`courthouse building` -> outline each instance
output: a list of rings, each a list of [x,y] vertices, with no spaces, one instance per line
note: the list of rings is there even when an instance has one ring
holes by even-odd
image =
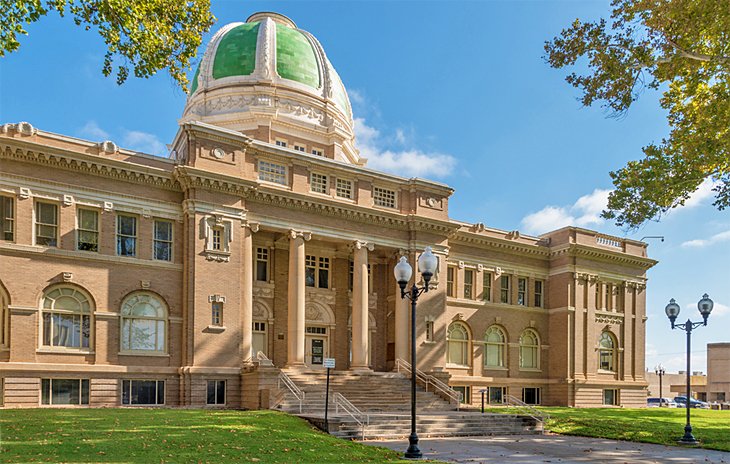
[[[345,87],[317,39],[280,14],[258,12],[243,23],[227,24],[214,35],[197,69],[168,159],[130,151],[108,140],[84,140],[42,130],[25,121],[0,126],[0,399],[5,407],[164,405],[246,407],[259,392],[249,381],[268,357],[276,368],[318,369],[326,356],[335,358],[338,370],[392,371],[397,359],[409,359],[409,305],[401,299],[392,269],[401,255],[413,263],[426,245],[439,257],[439,272],[418,305],[416,331],[419,369],[445,380],[471,403],[487,388],[489,402],[500,403],[508,394],[534,404],[580,406],[612,405],[645,406],[646,397],[645,365],[646,271],[657,262],[647,257],[646,244],[570,226],[536,237],[460,221],[449,216],[450,186],[429,180],[406,178],[369,169],[356,148],[352,112]]]

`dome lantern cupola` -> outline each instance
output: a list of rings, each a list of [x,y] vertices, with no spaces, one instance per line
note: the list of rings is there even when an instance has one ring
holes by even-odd
[[[304,151],[355,164],[364,164],[354,146],[353,120],[351,106],[344,86],[317,39],[309,33],[298,28],[292,20],[278,13],[261,12],[251,15],[244,23],[238,22],[223,26],[212,38],[194,75],[181,122],[198,121],[236,130],[264,142],[283,144]]]

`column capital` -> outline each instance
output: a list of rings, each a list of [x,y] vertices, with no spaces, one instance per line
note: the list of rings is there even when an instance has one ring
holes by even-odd
[[[374,249],[374,244],[371,242],[369,242],[361,240],[354,240],[349,246],[350,250],[352,251],[359,250],[364,248],[372,252]]]
[[[311,236],[312,236],[311,232],[305,231],[299,231],[292,229],[290,229],[288,233],[289,238],[293,240],[298,238],[302,238],[305,242],[311,240]]]
[[[260,227],[260,223],[246,220],[241,221],[241,227],[243,228],[248,227],[252,233],[255,233],[259,231]]]

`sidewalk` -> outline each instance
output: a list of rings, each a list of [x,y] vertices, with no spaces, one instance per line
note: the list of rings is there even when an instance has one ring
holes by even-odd
[[[562,463],[560,464],[595,462],[610,464],[643,464],[656,463],[689,464],[730,464],[730,453],[718,451],[619,441],[603,439],[557,435],[512,436],[428,438],[420,440],[419,447],[423,453],[424,458],[459,463]],[[408,445],[407,439],[397,440],[378,440],[362,442],[368,445],[381,446],[400,451],[405,451]]]

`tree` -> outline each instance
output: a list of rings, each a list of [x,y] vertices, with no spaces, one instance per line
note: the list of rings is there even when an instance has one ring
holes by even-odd
[[[0,57],[19,48],[18,34],[27,35],[24,26],[35,22],[55,9],[62,17],[70,12],[76,25],[82,26],[87,30],[96,28],[107,46],[102,71],[105,76],[112,74],[116,63],[116,79],[118,84],[124,84],[132,67],[135,77],[149,77],[165,67],[172,77],[184,90],[187,86],[186,70],[190,70],[190,63],[202,41],[202,35],[209,30],[215,19],[210,12],[210,0],[1,0],[0,5]]]
[[[659,143],[651,143],[643,148],[643,157],[610,174],[615,187],[602,216],[628,228],[636,228],[648,220],[661,218],[664,213],[683,204],[706,178],[714,182],[715,204],[720,211],[730,205],[730,6],[726,0],[613,0],[610,21],[584,22],[577,20],[545,45],[545,61],[556,69],[586,63],[588,71],[584,76],[572,71],[565,80],[582,91],[582,104],[589,106],[597,102],[614,116],[624,115],[645,88],[662,91],[660,104],[668,113],[670,135]]]

